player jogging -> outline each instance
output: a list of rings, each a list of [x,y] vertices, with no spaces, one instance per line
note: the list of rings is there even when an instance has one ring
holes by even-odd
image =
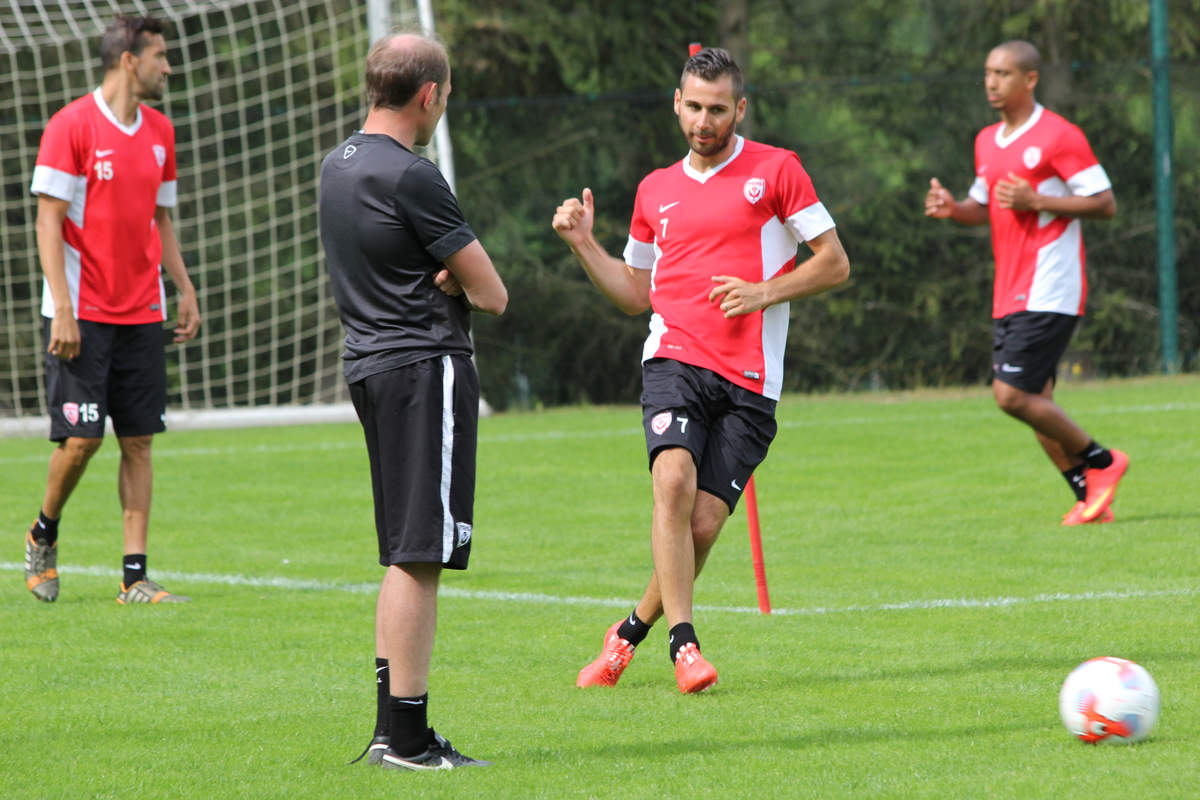
[[[645,592],[630,615],[607,630],[601,655],[578,674],[577,686],[614,685],[653,623],[665,615],[669,628],[669,649],[679,690],[686,694],[705,690],[717,681],[717,671],[701,654],[693,622],[694,581],[754,469],[764,458],[777,429],[773,413],[782,388],[782,361],[788,323],[788,302],[829,289],[848,278],[849,265],[832,221],[795,153],[744,139],[735,132],[746,111],[741,70],[725,50],[712,48],[699,51],[686,62],[673,105],[690,150],[684,160],[649,174],[638,187],[623,261],[608,255],[593,236],[594,200],[590,189],[558,206],[552,225],[576,255],[592,281],[609,300],[630,315],[653,310],[643,354],[643,419],[653,490],[651,538],[654,569]],[[806,241],[814,255],[797,263],[798,242]]]
[[[995,266],[993,305],[993,394],[1000,409],[1033,428],[1037,441],[1070,485],[1076,502],[1063,518],[1063,525],[1112,521],[1111,504],[1130,459],[1122,451],[1100,447],[1053,399],[1057,367],[1084,310],[1087,288],[1081,219],[1112,219],[1117,209],[1110,181],[1081,130],[1034,100],[1041,62],[1037,49],[1027,41],[1013,40],[997,46],[989,53],[984,70],[988,103],[1001,114],[1001,120],[979,132],[975,144],[976,177],[966,199],[959,202],[933,177],[925,202],[925,215],[969,225],[990,224]]]
[[[377,602],[375,655],[377,700],[375,733],[365,752],[369,764],[391,769],[439,770],[487,764],[463,755],[427,725],[428,682],[437,618],[437,592],[442,569],[466,569],[472,541],[479,383],[471,358],[470,311],[502,314],[509,295],[485,250],[467,223],[449,186],[435,165],[411,152],[414,145],[427,146],[444,111],[451,89],[449,60],[442,45],[429,37],[397,33],[378,40],[368,53],[365,76],[369,109],[363,127],[323,158],[320,185],[320,231],[335,299],[345,331],[344,372],[352,400],[364,430],[372,480],[379,563],[386,568]]]
[[[30,190],[38,196],[36,235],[44,282],[42,312],[47,351],[45,362],[51,440],[59,444],[51,455],[46,489],[38,519],[25,536],[25,583],[38,600],[53,601],[58,597],[57,546],[59,521],[65,504],[103,440],[106,417],[111,417],[120,447],[119,495],[123,513],[123,578],[117,598],[119,604],[185,601],[146,576],[147,535],[152,486],[151,447],[154,434],[165,431],[166,379],[163,322],[168,316],[161,270],[165,268],[179,294],[175,343],[191,341],[201,325],[196,294],[185,267],[169,213],[177,201],[175,134],[169,119],[140,101],[160,99],[170,69],[161,21],[146,17],[119,17],[103,33],[100,49],[105,75],[99,88],[67,105],[51,118],[42,136]]]

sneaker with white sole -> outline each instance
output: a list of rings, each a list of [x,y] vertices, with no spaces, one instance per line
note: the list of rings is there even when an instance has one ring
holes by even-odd
[[[430,744],[422,753],[412,756],[400,756],[388,747],[383,753],[379,765],[385,769],[418,771],[447,770],[465,767],[491,766],[491,762],[470,758],[457,751],[447,740],[429,728]]]
[[[127,588],[122,582],[120,591],[116,599],[119,604],[134,604],[147,603],[152,604],[188,602],[192,598],[171,593],[152,580],[147,578],[137,581]]]
[[[56,567],[57,557],[57,543],[50,545],[40,543],[32,537],[32,529],[26,533],[25,544],[25,569],[26,585],[36,598],[45,602],[52,602],[57,599],[59,592],[59,581]]]

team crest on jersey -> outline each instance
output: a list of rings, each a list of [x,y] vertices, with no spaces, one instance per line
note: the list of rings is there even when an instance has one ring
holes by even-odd
[[[71,402],[63,403],[63,414],[68,423],[73,426],[77,424],[79,420],[79,407],[77,403]]]
[[[156,143],[152,148],[155,159],[159,167],[164,166],[166,160],[167,152],[165,147]]]
[[[350,158],[356,151],[356,146],[352,145],[347,145],[344,149],[342,156],[344,160]]]
[[[662,435],[669,427],[673,420],[671,411],[664,411],[654,416],[651,420],[650,426],[652,431],[657,435]]]
[[[1027,168],[1032,169],[1040,163],[1042,156],[1042,152],[1040,148],[1036,146],[1030,146],[1024,150],[1022,158],[1024,164]]]
[[[763,196],[765,191],[765,179],[755,177],[747,180],[743,187],[743,193],[747,201],[755,205]]]
[[[457,547],[463,547],[470,541],[472,533],[472,524],[463,522],[456,522],[457,540]]]

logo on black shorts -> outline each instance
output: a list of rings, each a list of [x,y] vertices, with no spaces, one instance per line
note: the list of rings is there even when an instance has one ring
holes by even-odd
[[[79,407],[77,403],[72,402],[68,402],[63,404],[62,408],[64,417],[68,423],[73,426],[78,424],[79,420]]]
[[[472,532],[472,524],[463,522],[456,522],[457,540],[457,547],[463,547],[470,541]]]
[[[669,427],[673,420],[671,411],[664,411],[654,416],[651,420],[650,426],[652,431],[657,435],[662,435]]]

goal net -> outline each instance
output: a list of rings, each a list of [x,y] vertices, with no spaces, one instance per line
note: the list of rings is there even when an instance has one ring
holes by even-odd
[[[347,401],[340,362],[342,332],[324,274],[318,230],[316,197],[320,159],[363,121],[363,60],[372,35],[392,24],[417,25],[417,10],[411,2],[346,0],[45,0],[37,3],[13,2],[0,5],[0,69],[9,77],[0,82],[0,308],[0,420],[8,431],[45,431],[38,423],[46,412],[40,306],[42,280],[34,233],[36,202],[29,186],[42,130],[53,112],[100,84],[98,41],[103,28],[119,13],[150,14],[169,22],[168,45],[173,69],[161,107],[176,127],[180,201],[172,216],[189,271],[198,293],[204,322],[199,338],[183,346],[168,346],[169,414],[176,422],[222,410],[244,420],[248,409],[260,409],[259,422],[296,418],[296,408],[325,409]],[[175,297],[168,279],[169,327],[174,325]]]

